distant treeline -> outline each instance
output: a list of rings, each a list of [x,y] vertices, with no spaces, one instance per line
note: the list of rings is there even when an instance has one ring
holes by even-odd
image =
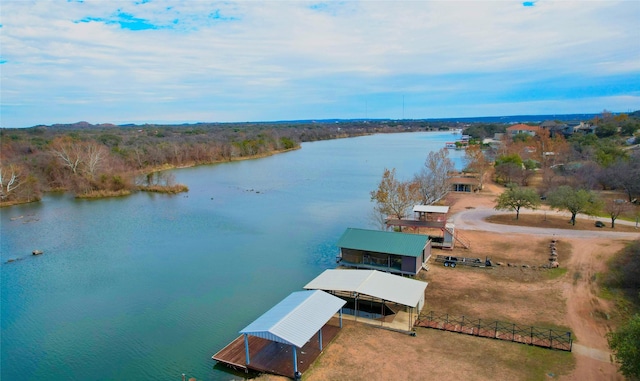
[[[175,192],[185,188],[176,188],[171,176],[148,176],[155,171],[168,168],[200,165],[263,156],[299,148],[301,142],[306,142],[351,137],[377,133],[407,132],[446,129],[447,125],[422,121],[343,121],[295,123],[209,123],[174,125],[158,125],[154,124],[117,126],[109,124],[93,125],[85,122],[16,129],[0,129],[0,201],[3,205],[39,200],[43,191],[69,191],[80,197],[99,197],[124,195],[136,190],[146,190]]]
[[[174,193],[188,190],[185,186],[174,184],[173,177],[160,171],[164,169],[215,163],[264,156],[298,148],[304,142],[352,137],[380,133],[389,133],[462,129],[475,143],[504,131],[509,124],[450,120],[326,120],[308,121],[244,123],[207,123],[172,125],[147,124],[135,125],[92,124],[85,122],[15,129],[0,128],[0,206],[39,200],[44,191],[69,191],[80,197],[103,197],[125,195],[137,190]],[[629,167],[615,167],[635,164],[628,152],[622,149],[626,138],[634,135],[640,126],[640,111],[616,115],[605,111],[588,122],[598,127],[593,134],[568,137],[572,153],[563,162],[580,163],[582,168],[589,168],[589,178],[611,172],[628,174]],[[502,147],[511,147],[513,152],[492,152],[495,157],[509,153],[517,156],[522,160],[527,159],[518,145],[509,144]],[[515,139],[528,150],[535,145],[529,137],[517,135]],[[547,145],[536,151],[538,155],[552,147]],[[609,186],[600,180],[605,189]]]

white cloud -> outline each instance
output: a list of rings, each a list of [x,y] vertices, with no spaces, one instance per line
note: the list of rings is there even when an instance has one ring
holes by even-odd
[[[190,1],[103,1],[66,2],[5,0],[0,40],[2,47],[2,126],[25,126],[34,124],[91,120],[100,113],[103,119],[144,122],[160,102],[167,122],[209,120],[280,119],[326,117],[362,117],[337,105],[329,109],[336,115],[325,115],[328,103],[357,103],[368,97],[403,94],[426,101],[442,95],[452,104],[439,106],[456,116],[456,94],[487,93],[494,89],[515,97],[530,88],[543,98],[546,87],[562,82],[568,92],[594,78],[605,88],[611,75],[611,88],[627,82],[621,94],[603,94],[617,99],[636,98],[640,89],[640,49],[638,45],[640,6],[635,1],[538,1],[526,8],[520,1],[419,1],[403,2],[356,1],[317,3],[293,1],[237,2]],[[133,30],[122,28],[119,22],[129,21],[155,26],[159,29]],[[82,103],[84,107],[60,113],[51,100],[61,103]],[[568,109],[556,96],[547,100],[561,112]],[[540,106],[521,99],[513,99],[514,104]],[[509,103],[494,103],[509,113]],[[592,111],[590,102],[585,101],[583,112]],[[586,94],[591,99],[601,99],[596,94]]]

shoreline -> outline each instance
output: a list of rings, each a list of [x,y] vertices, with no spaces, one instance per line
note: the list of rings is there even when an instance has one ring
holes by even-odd
[[[192,163],[180,165],[179,166],[166,164],[159,167],[152,168],[148,171],[139,170],[131,172],[133,176],[137,176],[175,169],[182,169],[191,168],[199,166],[221,164],[231,162],[259,159],[275,155],[289,152],[301,149],[301,144],[300,146],[288,149],[276,151],[271,151],[261,154],[246,156],[229,158],[228,160],[220,160],[204,163]],[[151,192],[173,194],[177,193],[173,191],[162,192],[156,189],[152,190],[141,189],[140,187],[134,187],[136,188],[122,191],[94,191],[100,195],[93,196],[89,195],[74,196],[78,199],[92,200],[119,197],[125,197],[137,192]],[[0,209],[20,205],[29,204],[42,201],[38,198],[30,201],[16,201],[0,202]],[[175,184],[174,187],[184,187],[180,192],[188,192],[188,186],[184,184]],[[55,189],[42,193],[53,193],[55,192],[68,193],[68,190]]]

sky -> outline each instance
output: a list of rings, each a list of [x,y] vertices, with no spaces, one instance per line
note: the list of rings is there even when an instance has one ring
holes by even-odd
[[[640,110],[640,0],[572,1],[550,0],[528,1],[308,1],[106,0],[3,0],[0,6],[0,127],[28,127],[40,124],[84,122],[117,124],[223,122],[378,118],[409,119],[513,115],[624,112]]]

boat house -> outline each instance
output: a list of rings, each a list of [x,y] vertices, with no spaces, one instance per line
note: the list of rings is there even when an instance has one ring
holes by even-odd
[[[345,267],[360,269],[369,269],[404,275],[417,275],[431,256],[431,241],[427,235],[371,230],[352,228],[348,228],[337,242],[340,252],[336,262]]]
[[[292,293],[242,330],[239,337],[217,353],[211,358],[237,370],[265,372],[297,379],[302,375],[322,352],[324,343],[330,342],[336,335],[339,329],[336,325],[327,324],[337,312],[339,316],[339,327],[342,327],[342,314],[341,309],[347,302],[321,290],[307,290]]]
[[[344,316],[353,316],[355,320],[396,330],[411,331],[416,320],[425,303],[425,291],[428,284],[425,282],[374,270],[363,270],[334,269],[325,271],[313,280],[303,287],[307,289],[323,290],[344,300],[346,304],[342,309]]]

